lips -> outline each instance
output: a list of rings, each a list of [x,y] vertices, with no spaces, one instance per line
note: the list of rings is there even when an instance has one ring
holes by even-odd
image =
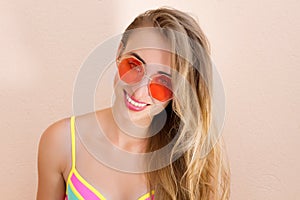
[[[131,110],[136,111],[141,111],[145,109],[149,104],[142,102],[141,102],[137,100],[133,97],[128,95],[128,93],[124,90],[125,103],[127,107]]]

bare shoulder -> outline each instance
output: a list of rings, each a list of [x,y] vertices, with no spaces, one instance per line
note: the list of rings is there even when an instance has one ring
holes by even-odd
[[[45,130],[41,136],[40,141],[41,142],[52,142],[57,143],[57,141],[62,141],[59,139],[66,139],[67,133],[65,132],[69,132],[70,118],[69,116],[68,118],[64,118],[57,121],[49,125]]]
[[[66,166],[67,161],[70,154],[70,128],[69,130],[70,122],[70,118],[64,118],[53,123],[48,126],[42,134],[40,138],[38,150],[38,184],[37,199],[62,199],[64,196],[65,187],[65,183],[63,175],[63,172]]]
[[[45,154],[46,157],[51,158],[52,158],[60,163],[61,170],[63,170],[65,162],[70,150],[70,118],[68,117],[69,118],[64,118],[57,121],[49,125],[42,134],[40,138],[39,147],[39,153]]]

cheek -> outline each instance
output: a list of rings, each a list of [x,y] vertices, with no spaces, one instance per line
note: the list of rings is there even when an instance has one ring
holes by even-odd
[[[168,105],[171,101],[167,101],[169,102],[162,103],[158,103],[154,104],[155,105],[151,108],[150,112],[152,116],[154,116],[161,113],[162,112],[163,112]]]

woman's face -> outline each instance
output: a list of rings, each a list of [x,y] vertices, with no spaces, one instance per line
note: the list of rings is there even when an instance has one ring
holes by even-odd
[[[121,55],[119,55],[117,62],[117,71],[114,83],[115,101],[114,106],[116,106],[118,113],[124,115],[124,117],[129,118],[132,122],[143,126],[147,126],[151,123],[153,116],[163,111],[172,98],[171,73],[171,54],[169,50],[170,48],[166,40],[161,34],[154,30],[145,29],[145,30],[134,31],[130,35],[126,46]]]

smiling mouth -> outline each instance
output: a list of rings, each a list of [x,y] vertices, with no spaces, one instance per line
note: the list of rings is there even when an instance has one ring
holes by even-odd
[[[137,101],[137,100],[132,97],[131,98],[125,90],[124,91],[125,103],[128,108],[129,109],[135,111],[141,111],[145,109],[149,104],[150,106],[150,104],[142,102]]]

